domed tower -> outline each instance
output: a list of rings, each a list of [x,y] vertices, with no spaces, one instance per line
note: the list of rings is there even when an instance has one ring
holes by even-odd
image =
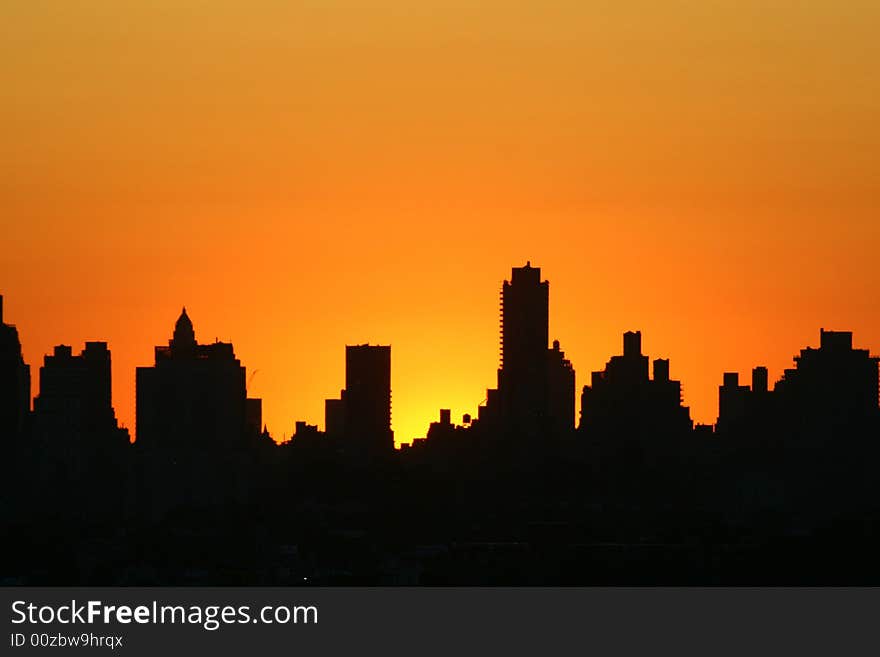
[[[174,352],[180,353],[194,350],[197,344],[192,322],[188,316],[184,306],[181,314],[176,322],[172,340],[170,342],[170,346]]]

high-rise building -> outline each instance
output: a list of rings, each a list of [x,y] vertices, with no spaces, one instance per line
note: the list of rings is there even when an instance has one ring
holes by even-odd
[[[716,429],[720,435],[739,434],[748,434],[752,437],[759,438],[767,431],[773,408],[774,397],[768,388],[768,371],[765,366],[753,367],[751,386],[740,385],[739,374],[735,372],[728,372],[723,374],[723,383],[719,388],[719,412]]]
[[[623,337],[623,354],[611,357],[603,371],[592,372],[591,384],[583,388],[581,407],[581,429],[601,434],[614,433],[626,433],[638,437],[649,434],[681,434],[691,430],[692,426],[688,407],[682,406],[681,382],[670,379],[669,361],[665,359],[654,360],[653,379],[649,376],[649,356],[642,354],[641,331],[625,333]]]
[[[257,406],[252,402],[249,414],[246,390],[245,369],[235,356],[232,343],[199,344],[196,340],[193,324],[184,309],[176,323],[173,335],[167,346],[156,346],[154,366],[136,368],[136,442],[142,449],[200,447],[211,449],[226,449],[246,445],[249,423],[253,424]]]
[[[347,447],[354,450],[375,453],[385,452],[394,449],[393,433],[391,429],[391,346],[365,345],[346,346],[346,384],[343,396],[344,404],[344,429]]]
[[[785,370],[782,379],[775,385],[774,394],[786,415],[815,429],[822,425],[844,425],[876,420],[878,415],[878,365],[880,358],[870,356],[868,349],[853,349],[853,332],[827,331],[822,329],[820,333],[820,348],[805,348],[795,358],[796,368]]]
[[[541,270],[527,262],[525,266],[512,269],[511,279],[503,283],[501,293],[501,357],[497,390],[488,390],[486,408],[480,408],[480,422],[497,423],[503,435],[535,439],[549,434],[560,435],[574,428],[575,373],[570,361],[565,358],[558,341],[554,341],[552,349],[548,349],[549,329],[549,282],[541,279]]]
[[[571,363],[560,348],[559,340],[554,340],[552,349],[548,353],[548,389],[549,411],[552,429],[557,435],[572,431],[575,426],[575,372]]]
[[[498,378],[502,420],[506,430],[534,434],[545,428],[549,415],[549,405],[547,379],[547,354],[549,334],[549,283],[541,280],[541,269],[532,267],[528,261],[524,267],[513,268],[510,281],[504,281],[501,293],[501,365]]]
[[[30,370],[23,358],[21,345],[16,326],[4,323],[3,308],[3,298],[0,294],[0,446],[6,446],[24,435],[30,409]]]
[[[325,434],[330,437],[337,438],[344,436],[345,430],[345,392],[343,389],[339,399],[329,399],[325,400]]]
[[[246,425],[248,437],[255,438],[260,436],[264,428],[262,417],[262,399],[256,398],[248,398],[246,401]]]
[[[738,430],[740,426],[748,415],[751,406],[752,392],[750,386],[741,385],[739,379],[739,372],[724,372],[723,377],[723,382],[719,389],[719,412],[717,424],[717,428],[720,433],[724,433]]]
[[[70,346],[62,345],[56,346],[52,355],[45,356],[43,365],[40,369],[39,393],[34,402],[34,430],[36,437],[47,444],[59,447],[68,447],[73,450],[96,447],[127,444],[128,438],[127,431],[119,429],[112,405],[111,390],[111,355],[106,342],[87,342],[83,351],[75,357]]]
[[[771,440],[778,444],[792,438],[791,446],[814,447],[835,441],[839,437],[869,434],[880,425],[880,407],[878,403],[878,377],[880,358],[872,357],[867,349],[853,349],[853,333],[821,329],[819,348],[805,347],[794,359],[796,367],[787,369],[770,392],[768,382],[768,370],[764,367],[753,368],[751,386],[740,385],[738,373],[724,373],[723,385],[719,388],[719,412],[717,430],[719,434],[735,436],[738,445],[761,443]]]

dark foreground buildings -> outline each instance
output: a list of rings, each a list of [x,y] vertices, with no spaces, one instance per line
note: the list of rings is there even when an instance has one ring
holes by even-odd
[[[774,385],[766,368],[754,368],[749,385],[728,372],[719,391],[718,425],[694,428],[668,360],[645,356],[639,331],[625,333],[623,348],[583,388],[579,426],[574,428],[574,369],[556,342],[549,347],[549,283],[527,262],[502,286],[502,361],[497,382],[475,419],[466,414],[457,425],[447,408],[412,447],[395,451],[391,429],[391,347],[347,346],[345,388],[338,399],[326,401],[326,430],[298,421],[293,441],[278,447],[260,432],[262,404],[247,398],[244,369],[228,343],[198,344],[190,319],[183,312],[168,346],[156,347],[154,366],[137,370],[137,442],[102,438],[117,435],[109,394],[110,356],[105,343],[89,343],[78,357],[64,346],[46,359],[33,415],[20,388],[25,369],[17,337],[2,326],[11,357],[4,361],[4,404],[25,414],[23,444],[2,481],[0,582],[83,584],[880,584],[880,519],[878,358],[854,347],[851,333],[822,331],[818,348],[805,348]],[[66,467],[53,446],[64,445],[82,457],[82,475]],[[87,446],[114,445],[112,460],[100,460]]]

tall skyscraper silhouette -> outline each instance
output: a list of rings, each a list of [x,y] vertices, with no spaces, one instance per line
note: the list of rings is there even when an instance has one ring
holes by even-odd
[[[4,322],[3,307],[3,296],[0,294],[0,445],[7,445],[13,441],[20,440],[24,435],[30,409],[30,368],[24,361],[18,332],[15,326]]]
[[[548,349],[549,331],[549,281],[541,281],[541,270],[528,263],[523,267],[513,268],[510,281],[504,281],[501,292],[501,363],[498,372],[498,416],[505,434],[524,436],[536,439],[541,435],[551,434],[572,429],[574,420],[574,370],[555,340],[552,350]],[[482,414],[492,417],[496,415],[491,408]],[[487,395],[490,407],[494,391],[489,391]]]
[[[235,356],[232,343],[198,344],[193,325],[184,308],[175,325],[173,336],[168,345],[155,347],[155,362],[153,366],[136,368],[136,441],[141,448],[199,446],[211,449],[234,448],[245,444],[248,422],[245,369]]]
[[[541,270],[527,263],[524,267],[513,268],[510,281],[504,281],[501,293],[501,364],[498,377],[502,418],[506,429],[522,431],[531,434],[536,432],[542,427],[548,416],[548,403],[546,379],[547,350],[549,337],[549,283],[541,280]]]
[[[551,430],[559,436],[574,429],[575,425],[575,372],[571,363],[560,348],[559,340],[554,340],[552,349],[548,352],[547,374],[550,424]]]
[[[37,438],[56,449],[79,450],[127,443],[128,433],[119,429],[112,405],[111,390],[111,354],[105,342],[87,342],[80,355],[74,356],[70,347],[65,345],[56,346],[52,355],[46,356],[40,370],[39,393],[34,402],[34,430]]]
[[[344,430],[347,448],[370,453],[382,453],[394,449],[393,434],[391,427],[391,346],[374,346],[366,344],[362,345],[346,346],[346,387],[343,395],[344,403]]]

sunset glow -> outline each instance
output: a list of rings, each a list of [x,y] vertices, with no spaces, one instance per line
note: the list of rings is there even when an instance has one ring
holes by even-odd
[[[722,372],[769,366],[771,386],[801,347],[817,344],[820,327],[853,331],[856,346],[880,353],[880,219],[880,92],[879,3],[715,1],[711,2],[409,2],[179,0],[50,2],[46,0],[7,0],[0,11],[0,123],[0,287],[7,321],[17,325],[36,388],[38,366],[55,345],[106,339],[112,352],[114,405],[121,422],[134,429],[135,367],[152,363],[154,345],[165,344],[185,304],[200,342],[231,341],[248,372],[250,396],[263,397],[263,417],[276,440],[290,435],[296,419],[323,425],[323,403],[343,388],[345,344],[392,344],[393,426],[398,443],[423,435],[441,407],[453,409],[453,420],[476,411],[498,368],[498,292],[511,267],[531,261],[550,282],[550,331],[577,369],[577,391],[620,349],[623,331],[641,329],[647,355],[668,358],[696,422],[714,423]]]

